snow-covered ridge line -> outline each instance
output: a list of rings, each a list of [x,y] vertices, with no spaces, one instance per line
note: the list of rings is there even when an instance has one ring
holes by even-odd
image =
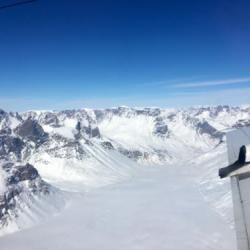
[[[149,109],[172,110],[170,111],[181,111],[195,109],[211,108],[216,109],[219,107],[228,107],[232,109],[238,108],[242,109],[246,109],[250,108],[250,104],[244,104],[235,106],[231,105],[225,105],[227,104],[223,105],[194,105],[186,107],[177,107],[179,108],[173,107],[169,107],[165,108],[158,106],[131,106],[123,105],[110,107],[102,108],[75,108],[63,109],[66,110],[103,110],[101,111],[108,110],[113,110],[121,108],[138,110]],[[55,109],[56,110],[50,109],[29,109],[29,110],[17,112],[20,114],[26,113],[29,112],[35,112],[39,113],[50,112],[59,112],[63,110],[59,110]],[[7,111],[5,112],[14,113],[18,111],[13,111],[13,110],[11,111]]]

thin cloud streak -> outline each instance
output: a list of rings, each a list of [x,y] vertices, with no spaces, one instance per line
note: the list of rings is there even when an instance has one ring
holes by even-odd
[[[176,84],[172,87],[179,88],[187,88],[204,87],[214,86],[225,85],[235,84],[244,83],[250,83],[250,77],[246,78],[237,78],[233,79],[217,80],[208,81],[192,82],[182,83]]]
[[[174,86],[175,83],[179,84],[181,82],[188,82],[200,79],[203,77],[203,78],[206,76],[202,75],[204,76],[199,76],[185,77],[181,77],[174,79],[168,79],[156,81],[147,82],[134,84],[134,86],[135,86],[142,87],[140,86],[149,87],[160,87],[168,85],[170,86]]]

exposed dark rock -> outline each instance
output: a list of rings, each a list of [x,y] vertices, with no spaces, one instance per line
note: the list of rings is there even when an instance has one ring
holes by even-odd
[[[167,119],[171,121],[173,121],[176,116],[176,114],[171,114],[167,116]]]
[[[67,116],[69,118],[75,117],[74,116],[76,112],[76,110],[62,110],[64,111],[60,111],[58,114],[60,115],[63,114]]]
[[[50,138],[59,143],[67,143],[68,141],[68,139],[63,136],[59,134],[52,134]],[[48,140],[49,141],[45,142],[49,144],[51,142]]]
[[[230,111],[230,107],[227,105],[220,105],[215,108],[215,112],[214,112],[213,116],[218,116],[219,113],[224,111],[229,112]]]
[[[5,128],[1,130],[0,131],[0,135],[10,135],[12,131],[10,128]]]
[[[99,121],[103,120],[103,119],[105,116],[105,111],[101,110],[94,110],[94,111],[97,121]]]
[[[81,129],[81,123],[82,122],[78,121],[75,128],[76,128],[76,129],[79,133]]]
[[[76,133],[74,136],[76,140],[78,140],[82,138],[81,129],[81,123],[82,122],[78,121],[75,128],[77,132]]]
[[[159,122],[163,122],[163,120],[164,120],[162,116],[157,116],[155,119],[155,120],[158,124]]]
[[[250,120],[240,120],[234,125],[233,126],[234,128],[249,127],[250,125]]]
[[[82,126],[82,123],[79,121],[78,121],[75,127],[76,131],[77,131],[75,135],[75,139],[78,140],[81,138],[86,138],[86,136],[87,134],[89,138],[95,138],[93,137],[100,138],[100,132],[98,127],[91,128],[93,127],[91,125],[87,126]]]
[[[143,115],[152,116],[154,117],[160,115],[161,111],[159,108],[146,108],[139,110],[135,110],[135,113],[138,115]]]
[[[158,136],[167,136],[169,131],[168,128],[167,124],[165,124],[163,117],[159,116],[155,118],[155,127],[153,133]]]
[[[5,116],[6,118],[7,114],[4,110],[0,109],[0,122]]]
[[[85,144],[91,146],[93,146],[93,144],[90,140],[86,139],[85,140]]]
[[[90,126],[87,127],[86,126],[82,127],[82,129],[83,133],[88,135],[90,138],[95,137],[100,138],[100,132],[98,127],[93,128]]]
[[[224,135],[225,134],[221,132],[216,129],[212,126],[206,121],[202,122],[198,122],[197,127],[196,126],[197,132],[198,130],[200,134],[207,134],[211,136],[212,137],[218,138],[218,139],[222,140],[222,139]]]
[[[7,184],[9,185],[16,184],[21,181],[29,180],[33,180],[39,176],[38,173],[38,172],[32,165],[27,163],[26,165],[22,166],[23,165],[19,166],[15,167],[15,168],[12,173],[10,177],[7,178]]]
[[[86,153],[83,148],[79,141],[71,139],[67,139],[63,137],[58,136],[60,137],[54,135],[51,139],[47,141],[42,145],[40,149],[43,151],[47,152],[49,154],[54,157],[61,158],[65,158],[69,159],[71,158],[81,160],[86,157]],[[54,141],[55,137],[57,139]]]
[[[166,125],[158,125],[160,126],[156,126],[155,129],[154,133],[158,135],[166,135],[168,132],[168,126]]]
[[[114,149],[113,144],[112,146],[111,142],[105,141],[106,142],[102,142],[101,144],[105,149],[112,150]]]
[[[2,165],[3,170],[6,170],[4,171],[8,173],[9,172],[11,172],[9,171],[13,168],[14,164],[15,163],[9,162],[5,163]]]
[[[46,113],[42,120],[43,123],[47,125],[49,125],[53,127],[59,127],[59,120],[56,114],[52,113]]]
[[[136,160],[140,158],[143,158],[144,154],[141,152],[137,150],[128,150],[123,148],[119,148],[119,152],[128,157],[129,158],[136,159]]]
[[[94,137],[100,138],[100,132],[98,127],[96,127],[92,129],[91,132],[91,136]]]
[[[47,139],[48,135],[48,134],[44,132],[43,128],[39,125],[37,121],[29,119],[28,119],[21,124],[15,129],[15,133],[19,135],[21,137],[27,140],[30,140],[34,142],[39,144],[44,142]]]
[[[202,122],[199,122],[197,125],[197,130],[199,130],[200,134],[204,134],[204,133],[212,135],[213,134],[217,132],[217,130],[213,127],[206,121]]]
[[[9,188],[8,192],[6,192],[2,195],[0,195],[0,227],[6,224],[9,214],[10,210],[14,210],[14,209],[16,205],[16,201],[14,198],[14,197],[19,195],[21,191],[21,189],[18,189],[18,187],[14,188]]]
[[[38,172],[31,164],[19,165],[16,166],[13,162],[7,162],[1,165],[2,169],[6,172],[7,177],[6,178],[6,189],[7,189],[4,193],[0,195],[0,227],[8,224],[8,220],[9,220],[11,216],[18,217],[18,207],[19,207],[18,203],[25,202],[20,200],[20,198],[23,194],[26,198],[33,194],[50,194],[50,186],[40,178]],[[25,185],[23,185],[22,181],[26,181]]]
[[[23,141],[17,137],[15,137],[7,135],[0,135],[0,158],[5,159],[7,159],[10,153],[12,153],[17,157],[15,158],[20,159],[21,157],[21,153],[25,145]]]

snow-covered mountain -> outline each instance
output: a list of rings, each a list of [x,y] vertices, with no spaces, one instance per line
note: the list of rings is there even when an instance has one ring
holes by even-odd
[[[19,113],[0,111],[0,232],[12,231],[29,226],[40,217],[51,213],[64,206],[67,199],[65,193],[80,192],[114,183],[136,175],[136,171],[142,167],[162,165],[166,166],[185,165],[191,169],[197,177],[197,184],[205,198],[219,213],[230,221],[230,197],[227,184],[217,181],[217,164],[226,164],[225,132],[230,129],[250,125],[250,107],[239,107],[218,106],[214,107],[203,107],[184,109],[136,108],[123,107],[98,110],[87,109],[56,111],[31,111]],[[217,182],[220,186],[221,194],[219,198],[212,191],[218,189]]]

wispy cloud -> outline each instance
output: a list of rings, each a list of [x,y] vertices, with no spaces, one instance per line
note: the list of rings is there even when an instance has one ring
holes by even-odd
[[[245,77],[247,78],[238,78],[228,79],[220,80],[202,81],[192,82],[180,83],[174,84],[174,87],[179,88],[187,88],[204,87],[214,86],[225,85],[235,84],[246,83],[250,83],[250,77]]]
[[[151,87],[162,86],[162,87],[166,86],[170,86],[176,84],[178,84],[182,82],[189,82],[200,79],[205,77],[204,75],[201,75],[197,76],[181,77],[173,79],[168,79],[156,81],[147,82],[134,84],[136,86],[142,87],[141,86],[147,87]]]

